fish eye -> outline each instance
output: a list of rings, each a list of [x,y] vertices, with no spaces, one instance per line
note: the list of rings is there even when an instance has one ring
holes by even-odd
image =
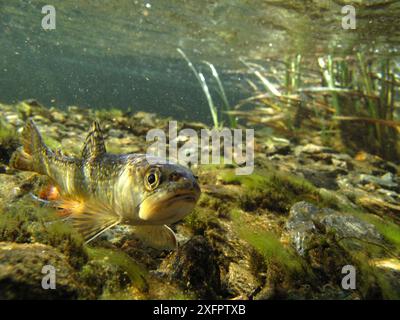
[[[146,173],[144,182],[146,189],[148,189],[150,191],[155,189],[158,187],[160,180],[160,172],[158,168],[152,168]]]
[[[156,179],[155,175],[152,173],[148,175],[148,181],[151,186],[154,182],[155,184]]]

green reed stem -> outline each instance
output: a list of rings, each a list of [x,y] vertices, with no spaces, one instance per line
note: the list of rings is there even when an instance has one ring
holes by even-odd
[[[218,92],[224,104],[225,110],[225,111],[229,111],[232,110],[228,100],[223,86],[218,73],[214,65],[206,61],[203,62],[208,65],[210,67],[212,74],[216,81],[218,86]],[[228,114],[228,116],[229,122],[231,127],[236,127],[237,123],[236,122],[236,118],[233,116]]]
[[[186,61],[189,67],[192,71],[200,84],[203,91],[206,97],[209,107],[212,118],[213,119],[214,127],[219,127],[218,116],[217,108],[215,106],[210,93],[205,79],[203,74],[200,72],[198,72],[192,63],[188,58],[184,52],[179,48],[177,48],[177,50]]]

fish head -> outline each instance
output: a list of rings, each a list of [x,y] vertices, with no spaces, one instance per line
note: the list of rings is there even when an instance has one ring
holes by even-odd
[[[197,179],[189,169],[174,163],[166,163],[162,164],[148,164],[141,174],[142,192],[142,198],[139,206],[138,217],[143,224],[168,224],[176,222],[180,220],[191,212],[195,206],[200,196],[200,188]]]

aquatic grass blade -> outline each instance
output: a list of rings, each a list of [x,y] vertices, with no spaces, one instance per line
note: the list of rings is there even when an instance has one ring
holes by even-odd
[[[194,74],[196,78],[200,84],[203,91],[206,97],[209,107],[210,111],[213,121],[214,127],[219,127],[218,117],[218,113],[211,96],[206,82],[203,74],[202,73],[197,71],[193,64],[186,55],[180,48],[177,48],[177,50],[182,57],[183,57]]]

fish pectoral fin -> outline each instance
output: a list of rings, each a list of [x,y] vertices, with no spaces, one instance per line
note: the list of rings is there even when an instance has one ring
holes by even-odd
[[[147,245],[156,249],[163,250],[171,250],[176,248],[177,242],[175,234],[169,227],[165,225],[157,226],[149,226],[134,226],[133,229],[136,236]]]
[[[82,235],[87,243],[93,240],[105,231],[120,223],[120,217],[112,211],[112,209],[107,205],[100,202],[89,201],[89,202],[74,200],[66,200],[60,203],[59,207],[61,210],[61,216],[66,217],[66,221],[70,222],[73,227]]]

